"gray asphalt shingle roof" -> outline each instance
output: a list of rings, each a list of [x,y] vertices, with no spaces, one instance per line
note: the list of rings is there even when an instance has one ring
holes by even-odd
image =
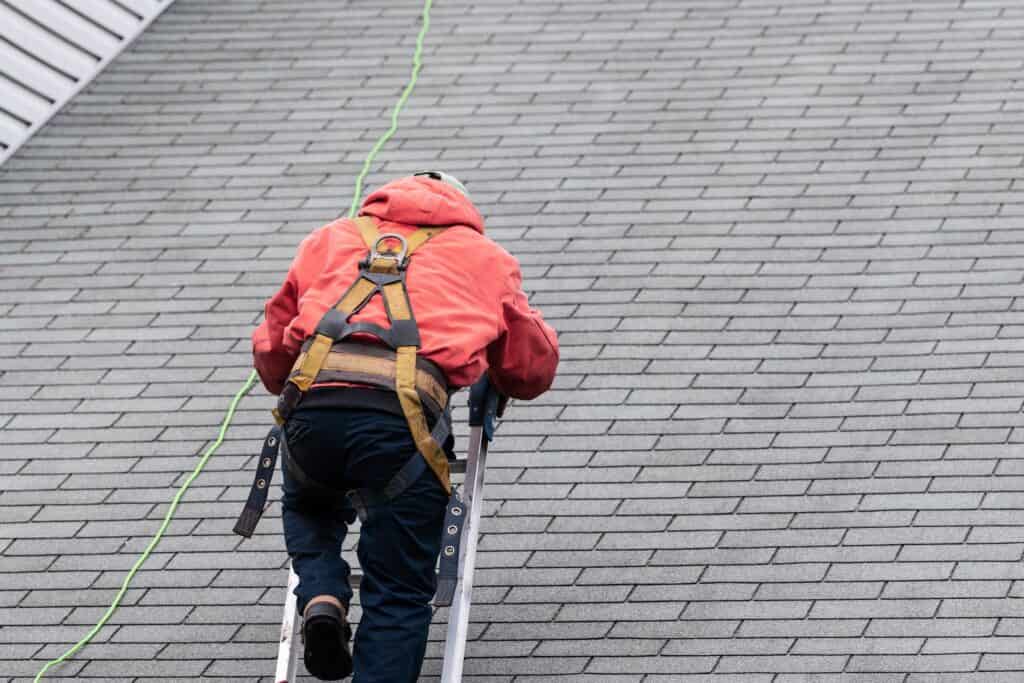
[[[437,0],[433,13],[423,76],[369,183],[436,165],[466,180],[495,238],[520,258],[531,297],[560,332],[564,358],[555,390],[533,404],[516,404],[494,447],[467,666],[472,681],[506,683],[545,680],[664,683],[671,681],[924,683],[1016,681],[1024,670],[1022,471],[1024,232],[1021,227],[1023,7],[1012,0],[820,0],[566,1]],[[421,2],[178,0],[151,29],[0,170],[0,681],[22,683],[82,635],[103,612],[250,369],[248,336],[302,236],[346,210],[355,175],[407,78]],[[286,573],[277,505],[247,543],[230,534],[272,402],[260,388],[244,400],[224,446],[192,488],[164,540],[96,641],[45,681],[271,680]],[[425,672],[437,676],[444,611],[437,617]]]

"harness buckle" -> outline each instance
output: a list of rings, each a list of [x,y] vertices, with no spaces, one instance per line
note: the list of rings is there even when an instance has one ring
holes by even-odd
[[[408,252],[408,243],[404,236],[394,233],[385,233],[377,237],[364,264],[365,266],[369,266],[379,259],[385,259],[393,261],[397,270],[404,270],[406,266],[406,260]],[[392,250],[384,251],[380,251],[379,247],[383,243],[394,239],[400,243],[400,250],[396,252]]]

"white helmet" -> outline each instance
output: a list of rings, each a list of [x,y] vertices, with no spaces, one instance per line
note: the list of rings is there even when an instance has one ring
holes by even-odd
[[[414,173],[413,176],[426,176],[445,183],[453,187],[466,197],[470,198],[468,191],[461,181],[454,176],[441,171],[423,171]]]

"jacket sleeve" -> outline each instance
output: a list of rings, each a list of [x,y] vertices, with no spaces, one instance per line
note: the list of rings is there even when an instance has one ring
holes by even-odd
[[[252,334],[254,365],[266,389],[273,394],[279,394],[282,390],[299,351],[294,344],[289,345],[287,335],[288,328],[299,313],[299,300],[302,294],[299,273],[309,269],[310,255],[319,239],[321,231],[315,231],[300,244],[294,260],[281,287],[266,303],[264,320]]]
[[[291,271],[278,291],[265,303],[265,319],[252,334],[254,365],[266,389],[273,394],[280,394],[296,357],[284,344],[284,333],[290,323],[298,314],[298,296],[296,283]]]
[[[544,321],[540,312],[530,307],[521,286],[521,274],[517,265],[510,279],[510,290],[501,301],[502,333],[488,348],[489,377],[499,391],[509,397],[528,400],[535,398],[549,389],[554,379],[559,359],[559,348],[556,332]]]

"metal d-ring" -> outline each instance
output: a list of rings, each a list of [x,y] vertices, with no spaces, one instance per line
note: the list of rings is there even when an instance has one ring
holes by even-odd
[[[401,235],[393,233],[386,233],[380,235],[374,242],[371,252],[370,260],[371,264],[376,258],[385,258],[395,260],[399,266],[404,263],[408,252],[408,244],[406,239]],[[382,242],[390,240],[396,240],[400,242],[401,248],[396,257],[395,251],[380,252],[378,248]]]

